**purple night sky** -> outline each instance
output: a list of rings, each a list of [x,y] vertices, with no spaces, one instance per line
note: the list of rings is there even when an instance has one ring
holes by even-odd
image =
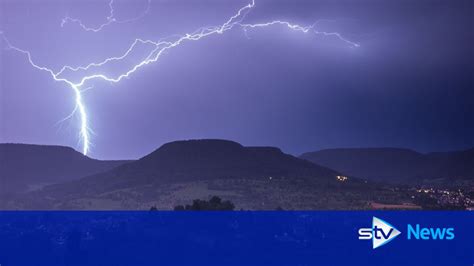
[[[92,81],[83,87],[93,87],[83,93],[92,131],[90,157],[104,159],[128,159],[141,157],[167,142],[180,139],[219,138],[234,140],[245,145],[278,146],[285,152],[294,154],[326,148],[387,146],[412,148],[421,151],[441,151],[474,147],[474,4],[473,0],[459,1],[378,1],[374,0],[346,1],[258,1],[245,20],[246,24],[282,20],[302,25],[309,25],[322,18],[318,30],[338,33],[361,46],[353,47],[335,37],[293,31],[279,25],[245,31],[237,28],[196,41],[190,41],[168,51],[156,62],[144,67],[119,83]],[[222,24],[250,1],[207,1],[151,0],[148,13],[138,20],[108,25],[99,32],[85,31],[76,23],[61,24],[63,17],[79,18],[87,26],[94,27],[105,23],[109,12],[108,1],[74,1],[0,0],[0,29],[12,45],[31,52],[34,62],[58,71],[64,65],[80,66],[123,54],[136,38],[155,40],[171,35],[190,33],[201,27]],[[74,91],[63,83],[54,81],[49,74],[32,67],[24,55],[7,48],[6,40],[0,40],[0,142],[68,145],[81,151],[78,117],[57,123],[70,114],[75,105]],[[140,16],[147,7],[147,0],[115,0],[114,15],[120,21]],[[116,73],[140,60],[150,47],[143,47],[119,64],[101,70]]]

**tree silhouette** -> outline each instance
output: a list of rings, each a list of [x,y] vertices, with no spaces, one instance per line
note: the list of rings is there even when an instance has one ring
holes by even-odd
[[[223,202],[221,198],[217,196],[213,196],[209,201],[199,199],[195,199],[191,205],[178,205],[174,207],[174,210],[177,211],[187,210],[190,211],[231,211],[235,209],[235,205],[230,201],[228,200],[224,201]]]

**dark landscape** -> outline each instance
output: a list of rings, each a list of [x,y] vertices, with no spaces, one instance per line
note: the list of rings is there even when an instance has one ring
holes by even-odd
[[[69,147],[22,144],[0,144],[0,185],[0,197],[3,196],[37,189],[49,184],[65,182],[69,181],[93,174],[109,170],[127,161],[102,161],[89,158]]]
[[[0,95],[0,182],[0,210],[356,210],[465,210],[474,208],[474,118],[472,1],[372,1],[350,4],[345,1],[262,1],[246,0],[223,4],[204,1],[161,1],[147,0],[65,1],[5,1],[0,18]]]
[[[367,209],[473,209],[474,159],[474,150],[423,154],[411,150],[388,148],[353,149],[336,149],[305,153],[300,158],[287,154],[274,147],[246,147],[232,141],[206,139],[169,142],[147,155],[135,161],[101,161],[89,158],[68,147],[19,144],[0,144],[1,210],[163,210],[205,208],[217,200],[217,210],[221,201],[238,210],[344,210]]]
[[[370,180],[396,184],[421,184],[424,182],[431,184],[438,182],[443,185],[450,184],[461,184],[474,176],[474,149],[470,149],[461,151],[445,152],[435,152],[423,154],[409,149],[391,148],[354,148],[350,149],[330,149],[313,152],[304,153],[300,158],[334,169],[351,176],[365,178]]]

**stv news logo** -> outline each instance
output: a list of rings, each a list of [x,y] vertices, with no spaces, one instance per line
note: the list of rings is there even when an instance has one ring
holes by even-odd
[[[402,233],[399,230],[389,223],[377,217],[373,217],[372,222],[372,228],[360,228],[358,231],[358,236],[359,240],[368,240],[372,239],[372,245],[373,249],[380,247],[388,243],[394,239]],[[437,227],[433,228],[421,227],[418,223],[414,226],[408,223],[407,228],[407,240],[453,240],[455,237],[454,228],[441,228]]]
[[[358,232],[359,234],[359,240],[367,240],[372,239],[372,245],[374,249],[386,244],[402,233],[393,226],[379,218],[373,216],[372,224],[372,228],[360,228]]]

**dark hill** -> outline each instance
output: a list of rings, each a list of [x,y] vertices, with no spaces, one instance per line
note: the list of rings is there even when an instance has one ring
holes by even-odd
[[[20,144],[0,144],[0,196],[25,191],[34,187],[46,184],[56,183],[70,181],[85,176],[109,170],[123,163],[123,161],[102,161],[89,158],[69,147],[40,145]]]
[[[465,179],[474,179],[474,148],[469,150],[450,152],[443,152],[429,153],[425,155],[425,164],[424,168],[427,174],[428,175],[435,178]]]
[[[110,191],[145,186],[158,186],[164,184],[204,180],[243,178],[253,179],[264,178],[281,178],[302,177],[319,178],[323,180],[333,179],[337,172],[281,152],[278,148],[266,147],[245,147],[235,142],[224,140],[189,140],[187,141],[177,141],[165,144],[150,154],[136,161],[125,164],[106,172],[94,175],[66,184],[55,185],[45,188],[45,192],[50,192],[56,195],[55,197],[94,195]]]
[[[128,165],[129,168],[138,169],[147,169],[150,174],[156,174],[162,178],[174,181],[193,179],[236,177],[300,176],[330,176],[335,175],[334,171],[321,167],[309,162],[284,153],[280,149],[272,147],[245,147],[235,142],[224,140],[190,140],[188,141],[178,141],[165,144],[155,151],[133,164]]]
[[[418,182],[422,180],[443,179],[449,180],[470,179],[474,179],[474,149],[464,151],[450,152],[443,152],[423,154],[408,149],[386,148],[351,148],[349,149],[331,149],[314,152],[305,153],[299,157],[313,162],[339,171],[347,175],[374,180],[388,182]]]

